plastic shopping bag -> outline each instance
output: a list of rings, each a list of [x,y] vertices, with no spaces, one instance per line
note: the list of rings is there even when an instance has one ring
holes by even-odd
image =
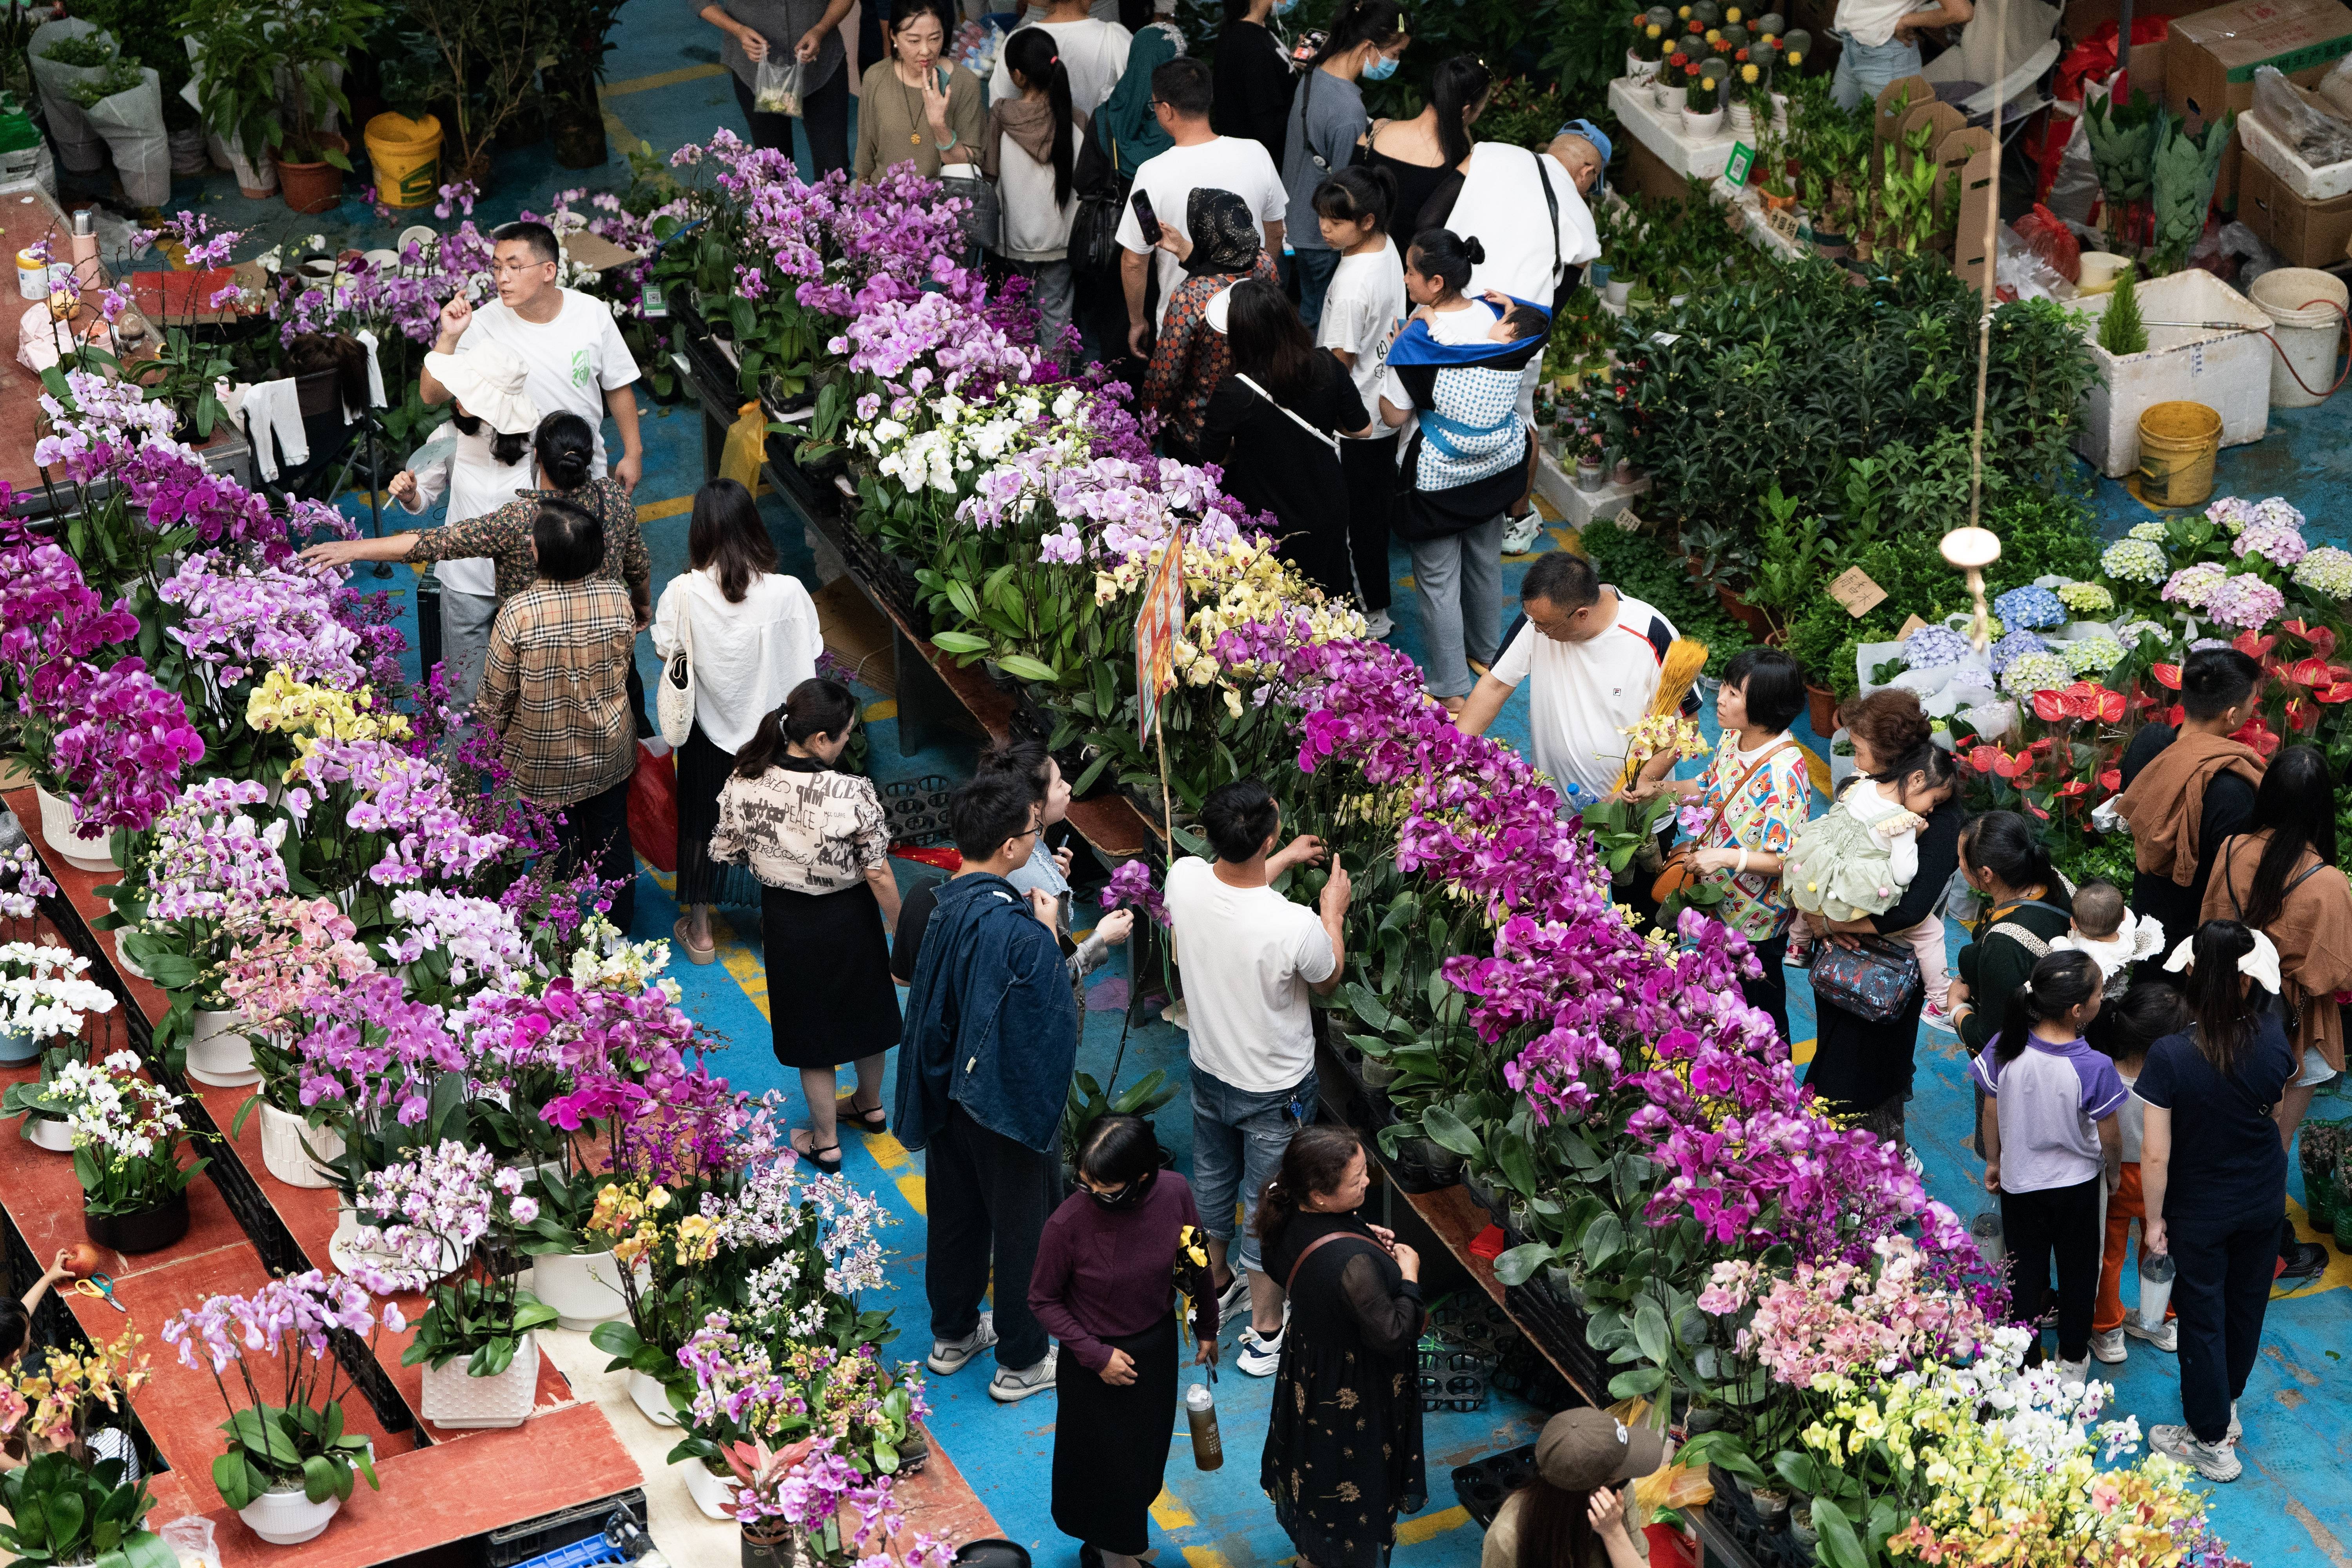
[[[678,825],[677,797],[674,758],[666,747],[658,752],[651,745],[640,741],[627,797],[626,809],[630,840],[637,854],[656,870],[667,874],[676,873]]]
[[[754,108],[757,112],[782,114],[797,118],[802,116],[803,68],[795,55],[786,54],[780,58],[772,45],[768,56],[758,63],[754,94]]]
[[[722,447],[718,478],[734,479],[757,496],[766,448],[767,421],[761,404],[755,399],[740,405],[737,421],[729,427]]]
[[[109,146],[127,199],[136,206],[158,206],[169,201],[172,177],[171,151],[165,129],[159,74],[151,68],[142,68],[140,86],[97,101],[84,110],[89,123]]]

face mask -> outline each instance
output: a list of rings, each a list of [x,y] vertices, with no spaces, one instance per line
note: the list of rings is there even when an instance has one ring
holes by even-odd
[[[1382,81],[1393,77],[1399,64],[1398,57],[1379,54],[1366,68],[1362,74],[1365,79],[1375,81]]]
[[[1157,1172],[1149,1172],[1117,1193],[1108,1194],[1088,1190],[1088,1195],[1099,1205],[1107,1210],[1122,1211],[1135,1207],[1150,1189]]]
[[[1298,0],[1278,0],[1274,8],[1274,15],[1278,16],[1286,16],[1295,10]]]

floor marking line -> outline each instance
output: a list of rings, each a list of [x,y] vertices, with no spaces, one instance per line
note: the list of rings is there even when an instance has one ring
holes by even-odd
[[[1150,1518],[1164,1531],[1173,1531],[1194,1527],[1198,1520],[1172,1491],[1164,1488],[1150,1506]]]
[[[600,96],[604,99],[633,94],[723,75],[728,68],[718,64],[697,64],[601,86]]]
[[[1471,1522],[1471,1517],[1466,1509],[1459,1504],[1439,1512],[1400,1521],[1393,1531],[1397,1545],[1416,1544]]]
[[[635,518],[639,523],[667,518],[690,511],[693,505],[693,497],[689,495],[641,505],[636,508]]]

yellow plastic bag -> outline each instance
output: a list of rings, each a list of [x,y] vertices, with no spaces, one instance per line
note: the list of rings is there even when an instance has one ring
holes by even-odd
[[[1644,1525],[1655,1520],[1663,1510],[1685,1510],[1704,1509],[1715,1496],[1706,1466],[1688,1466],[1669,1462],[1649,1476],[1636,1479],[1634,1485],[1637,1523]],[[1647,1399],[1634,1397],[1610,1406],[1610,1413],[1628,1426],[1661,1426],[1663,1415]]]
[[[724,440],[718,478],[735,479],[756,496],[760,490],[761,467],[764,461],[767,424],[761,404],[757,399],[741,405],[737,420],[730,427]]]

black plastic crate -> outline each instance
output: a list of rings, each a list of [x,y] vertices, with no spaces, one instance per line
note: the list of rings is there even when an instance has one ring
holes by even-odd
[[[1483,1530],[1489,1528],[1507,1496],[1530,1481],[1535,1474],[1535,1446],[1530,1443],[1453,1469],[1452,1479],[1457,1500]]]
[[[483,1560],[488,1568],[520,1568],[554,1552],[602,1537],[615,1514],[625,1510],[640,1530],[646,1516],[646,1496],[640,1487],[624,1492],[489,1531],[484,1539]],[[591,1556],[577,1559],[584,1563],[606,1560]]]

